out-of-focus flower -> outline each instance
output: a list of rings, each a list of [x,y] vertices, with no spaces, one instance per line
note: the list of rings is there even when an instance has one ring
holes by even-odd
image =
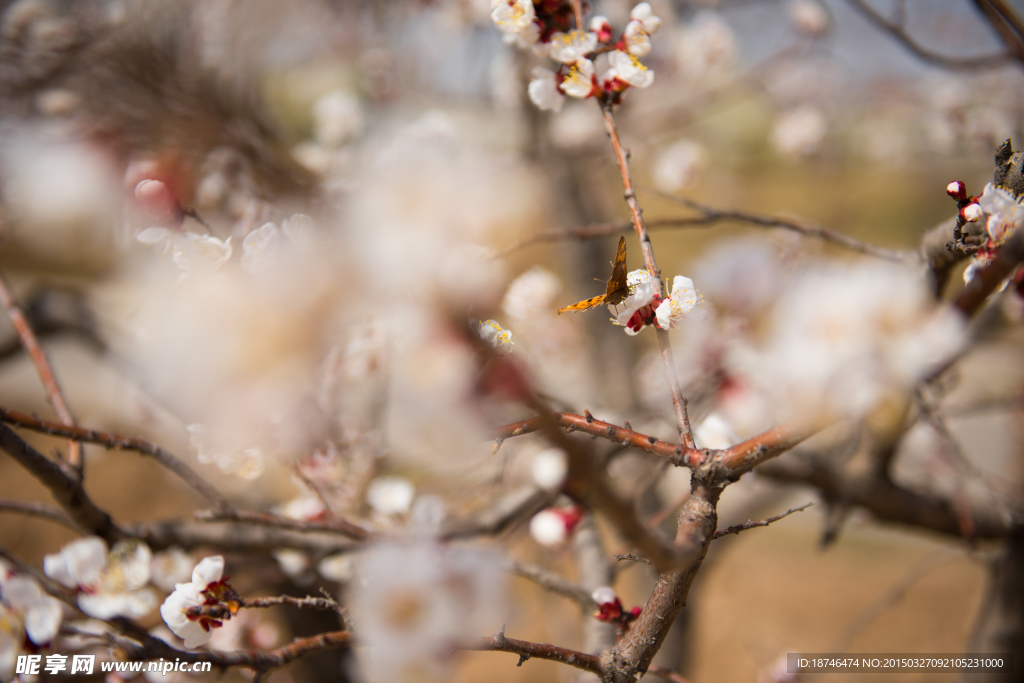
[[[645,269],[637,269],[627,274],[627,283],[630,294],[618,304],[609,304],[608,309],[614,317],[615,324],[626,328],[626,333],[632,335],[637,334],[643,326],[632,319],[640,310],[652,303],[655,296],[654,283],[649,272]]]
[[[675,276],[671,293],[669,297],[661,302],[655,310],[656,324],[662,329],[670,329],[678,326],[684,315],[694,309],[698,302],[698,297],[692,279],[682,276]]]
[[[539,109],[544,110],[560,111],[566,99],[559,89],[555,73],[548,69],[538,66],[533,69],[532,78],[528,86],[528,94],[530,99]]]
[[[654,79],[654,72],[643,65],[631,54],[617,50],[608,55],[609,62],[615,78],[636,88],[645,88],[650,86]],[[603,79],[608,78],[607,73]]]
[[[783,282],[779,256],[776,250],[760,239],[748,238],[740,240],[734,239],[718,243],[706,252],[697,266],[696,278],[701,284],[703,294],[714,302],[718,302],[747,316],[775,299],[777,291]]]
[[[1005,189],[989,183],[978,201],[981,207],[989,216],[986,225],[986,229],[994,245],[1002,244],[1010,234],[1017,230],[1024,221],[1024,205],[1011,193]]]
[[[803,106],[780,115],[776,122],[771,137],[772,142],[777,151],[784,156],[792,158],[811,155],[819,149],[827,131],[827,123],[824,115],[818,108],[811,106]]]
[[[223,621],[205,616],[190,615],[186,613],[187,608],[210,604],[226,603],[230,610],[234,592],[222,579],[224,563],[223,556],[211,556],[203,559],[197,564],[192,573],[191,582],[178,584],[161,606],[160,612],[164,621],[174,634],[183,640],[186,648],[193,649],[208,642],[212,636],[211,629],[221,627]],[[237,601],[233,610],[237,612]]]
[[[355,569],[355,563],[350,553],[339,553],[325,558],[318,563],[317,568],[318,573],[325,578],[341,583],[347,582],[353,578]]]
[[[365,116],[359,99],[350,93],[343,91],[334,91],[323,96],[317,100],[313,107],[314,129],[317,142],[327,147],[336,147],[358,136],[365,126]]]
[[[962,342],[963,321],[959,315],[947,308],[937,308],[922,280],[907,269],[893,265],[861,264],[849,267],[834,266],[808,269],[778,296],[773,319],[773,334],[762,350],[746,357],[738,348],[732,360],[739,371],[778,402],[806,416],[864,416],[885,400],[901,396],[924,374],[957,350]]]
[[[706,78],[727,70],[732,66],[736,59],[738,52],[736,36],[731,29],[716,13],[708,11],[700,11],[689,24],[677,32],[677,37],[674,47],[676,65],[682,73],[692,78]]]
[[[163,253],[170,251],[174,262],[185,275],[200,274],[208,274],[214,272],[230,259],[232,253],[231,238],[223,241],[210,235],[202,235],[190,231],[182,233],[178,231],[160,227],[150,227],[141,231],[137,236],[138,241],[149,246],[155,247]]]
[[[557,32],[551,35],[549,53],[551,58],[564,64],[573,64],[581,60],[585,60],[587,55],[596,49],[598,42],[598,37],[595,33],[578,30],[573,30],[568,33]]]
[[[232,449],[222,448],[217,444],[209,427],[201,423],[195,423],[186,426],[189,436],[191,445],[196,451],[199,462],[205,464],[215,464],[224,474],[233,474],[250,481],[258,478],[263,473],[265,465],[265,455],[261,448],[255,446],[243,448]]]
[[[535,16],[535,10],[532,0],[492,0],[492,7],[491,18],[493,22],[502,33],[511,34],[519,33],[533,23]]]
[[[65,586],[79,591],[78,604],[83,612],[98,619],[108,619],[115,616],[142,617],[156,605],[156,597],[151,589],[145,588],[150,576],[151,551],[146,544],[135,541],[120,541],[108,554],[106,542],[97,537],[87,537],[68,544],[57,554],[45,556],[43,564],[46,575]]]
[[[638,57],[642,57],[648,54],[651,50],[651,43],[648,32],[644,28],[643,24],[638,21],[630,21],[625,28],[623,35],[623,40],[627,52],[632,55]]]
[[[611,40],[613,32],[613,28],[607,17],[600,15],[593,17],[590,21],[588,26],[590,31],[597,36],[598,43],[606,43]]]
[[[827,32],[829,25],[829,18],[825,9],[818,0],[792,0],[788,7],[789,17],[795,29],[802,34],[812,37],[818,37]]]
[[[161,181],[152,179],[144,179],[137,184],[134,189],[134,194],[139,203],[150,216],[155,219],[166,219],[171,217],[177,208],[177,202],[167,185]]]
[[[194,565],[193,557],[181,548],[174,546],[165,551],[155,554],[150,562],[152,583],[163,590],[169,592],[173,591],[176,584],[184,582],[188,579]]]
[[[537,513],[531,520],[529,526],[530,534],[538,543],[547,547],[556,548],[563,544],[569,537],[582,518],[582,509],[574,506],[567,508],[550,508]]]
[[[655,159],[653,173],[655,185],[664,192],[674,192],[691,187],[696,183],[699,171],[703,165],[704,159],[704,149],[700,144],[686,139],[679,140],[660,152]]]
[[[503,329],[495,320],[488,320],[480,323],[478,333],[482,341],[491,347],[497,355],[507,355],[512,352],[514,348],[514,344],[511,339],[512,334],[511,331]]]
[[[549,271],[539,266],[536,266],[518,276],[509,286],[501,303],[501,309],[511,318],[515,321],[525,321],[535,317],[541,313],[550,310],[552,302],[562,287],[557,277]]]
[[[531,464],[531,471],[534,482],[543,489],[550,491],[556,491],[562,486],[568,473],[568,461],[564,451],[557,448],[549,448],[535,455]]]
[[[571,97],[582,98],[590,97],[595,92],[594,77],[595,70],[593,63],[589,59],[581,58],[571,65],[568,73],[558,87],[562,92]]]
[[[403,477],[389,476],[375,478],[369,485],[366,495],[367,502],[374,511],[386,515],[400,515],[409,512],[415,495],[415,489],[412,483]]]
[[[739,442],[739,438],[728,421],[717,413],[711,413],[694,431],[694,438],[700,448],[723,449],[728,448]]]
[[[452,549],[428,540],[407,544],[387,543],[371,548],[358,561],[357,580],[349,584],[351,608],[360,625],[360,640],[369,647],[365,654],[371,659],[363,669],[375,681],[444,679],[452,646],[496,629],[501,622],[504,576],[500,563],[483,553]]]
[[[22,624],[16,613],[0,602],[0,680],[13,681],[18,656],[22,651],[26,634]]]
[[[282,233],[274,223],[268,222],[261,227],[249,233],[243,240],[242,249],[241,266],[247,273],[254,273],[274,259],[276,250],[280,248]]]
[[[631,21],[639,22],[644,30],[649,34],[656,33],[662,24],[662,20],[654,14],[650,3],[646,2],[641,2],[634,6],[630,13],[630,17]]]
[[[282,572],[287,576],[300,585],[304,585],[309,583],[313,577],[309,571],[312,565],[312,559],[308,554],[294,549],[284,548],[273,551],[273,556]]]
[[[43,646],[51,642],[57,634],[63,619],[63,605],[60,601],[44,592],[36,581],[29,577],[16,575],[6,578],[0,577],[0,608],[4,603],[12,612],[14,617],[18,617],[29,640],[37,646]],[[0,673],[3,669],[3,626],[0,624]],[[0,612],[0,622],[4,620]]]

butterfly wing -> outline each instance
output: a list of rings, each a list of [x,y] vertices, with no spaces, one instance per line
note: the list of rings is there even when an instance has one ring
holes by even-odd
[[[624,237],[620,237],[618,245],[617,252],[613,267],[612,273],[608,281],[605,297],[606,302],[610,304],[619,304],[628,294],[628,289],[626,267],[626,242]]]
[[[612,272],[607,284],[606,293],[602,295],[585,300],[558,310],[558,314],[568,311],[581,312],[605,303],[618,304],[628,295],[628,289],[626,271],[626,243],[624,237],[620,237]]]

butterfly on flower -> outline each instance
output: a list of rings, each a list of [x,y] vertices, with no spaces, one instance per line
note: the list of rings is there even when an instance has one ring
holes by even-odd
[[[625,237],[620,237],[611,275],[607,283],[606,293],[557,310],[558,314],[568,311],[580,312],[604,304],[618,304],[629,295],[629,288],[627,283],[626,262],[626,244]]]

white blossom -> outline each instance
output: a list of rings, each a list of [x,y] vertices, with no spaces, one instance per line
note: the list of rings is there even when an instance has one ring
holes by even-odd
[[[655,310],[656,319],[659,327],[667,330],[678,326],[684,315],[694,309],[698,302],[698,297],[692,279],[681,276],[676,276],[673,281],[672,291],[669,297],[663,300]]]
[[[369,550],[358,559],[357,579],[349,583],[349,598],[353,615],[359,620],[361,642],[369,646],[363,653],[371,659],[363,669],[373,681],[423,680],[447,680],[446,671],[453,645],[496,631],[502,620],[500,608],[503,601],[504,575],[500,563],[488,555],[466,549],[451,548],[429,541],[419,541],[407,544],[382,543]]]
[[[543,67],[535,67],[532,72],[532,78],[528,86],[528,95],[531,101],[542,111],[551,110],[556,112],[560,111],[566,99],[559,89],[555,73]]]
[[[623,39],[628,53],[637,57],[642,57],[650,53],[651,49],[651,44],[648,32],[644,29],[644,25],[638,21],[630,21],[627,25],[623,33]]]
[[[655,185],[664,192],[675,192],[692,187],[696,182],[698,174],[704,163],[704,150],[701,145],[690,140],[683,139],[674,143],[660,152],[655,159],[653,171]]]
[[[249,233],[243,240],[242,247],[241,267],[248,273],[254,273],[274,259],[276,251],[280,248],[282,233],[274,223],[268,222],[261,227]]]
[[[981,207],[989,216],[985,226],[990,237],[996,244],[1000,244],[1024,222],[1024,205],[1011,193],[1005,189],[989,183],[978,201]]]
[[[625,327],[626,334],[635,335],[640,330],[632,330],[628,325],[629,321],[636,312],[653,301],[655,294],[654,283],[649,272],[645,269],[637,269],[627,274],[627,284],[629,288],[629,294],[618,304],[609,304],[608,309],[614,317],[614,324]]]
[[[335,147],[358,136],[365,126],[365,116],[360,100],[351,93],[339,90],[326,94],[316,101],[313,107],[313,112],[315,136],[318,143],[327,147]]]
[[[492,0],[492,6],[491,19],[501,32],[507,34],[517,34],[534,22],[535,12],[532,0]]]
[[[811,155],[819,149],[827,131],[827,124],[824,114],[817,108],[809,105],[797,108],[780,115],[775,124],[771,138],[773,145],[780,154],[787,157],[797,157]]]
[[[597,33],[573,30],[568,33],[558,32],[551,35],[549,53],[551,58],[564,64],[572,64],[580,60],[585,59],[587,55],[596,49],[598,42]]]
[[[29,577],[16,575],[0,581],[0,599],[19,617],[27,636],[34,644],[42,646],[50,643],[57,634],[63,619],[63,602],[45,593],[36,581]],[[0,634],[0,640],[4,635]]]
[[[174,634],[183,640],[186,648],[193,649],[208,642],[212,635],[210,623],[202,618],[191,618],[184,613],[186,609],[204,604],[205,600],[202,592],[221,580],[224,567],[224,560],[222,556],[205,557],[192,571],[191,582],[178,584],[160,607],[160,612],[164,621]]]
[[[13,681],[17,658],[21,654],[26,634],[22,624],[16,613],[0,602],[0,680],[7,681]]]
[[[706,78],[728,70],[736,60],[738,52],[737,40],[732,30],[716,13],[704,10],[698,13],[690,23],[678,31],[674,47],[676,65],[682,73],[694,78]]]
[[[231,238],[223,241],[215,237],[191,232],[182,232],[160,227],[150,227],[141,231],[136,237],[139,242],[155,248],[161,253],[171,252],[173,262],[186,274],[206,274],[214,272],[230,259],[232,253]]]
[[[46,575],[65,586],[79,590],[78,603],[83,612],[98,619],[108,619],[115,616],[142,617],[156,605],[156,597],[152,590],[145,587],[149,580],[152,553],[146,544],[135,541],[123,541],[116,544],[108,555],[106,542],[97,537],[88,537],[68,544],[57,554],[45,556],[43,564]]]
[[[797,31],[811,37],[817,37],[823,35],[829,28],[829,17],[825,9],[819,0],[792,0],[789,4],[788,8],[790,20]]]
[[[150,564],[151,570],[151,582],[164,591],[172,592],[176,584],[187,581],[194,565],[194,561],[190,553],[175,545],[164,552],[155,553]]]
[[[543,489],[550,491],[556,491],[562,486],[568,473],[568,462],[566,454],[561,448],[550,448],[536,454],[531,463],[531,471],[534,482]]]
[[[555,548],[561,546],[569,537],[570,529],[563,514],[553,509],[548,509],[540,512],[532,517],[529,526],[530,533],[536,542],[546,547]]]
[[[630,20],[641,23],[644,30],[649,34],[655,33],[661,26],[662,20],[654,14],[650,3],[646,2],[642,2],[634,6],[630,13]]]
[[[728,448],[740,441],[730,423],[718,413],[710,413],[694,431],[694,438],[700,448],[723,449]]]
[[[515,321],[527,321],[550,309],[555,297],[561,289],[561,283],[553,273],[539,266],[535,266],[517,277],[508,287],[501,304],[502,311]]]
[[[415,489],[412,483],[404,477],[390,476],[376,478],[369,484],[366,495],[367,502],[374,511],[386,515],[398,515],[407,513],[410,509],[415,495]]]
[[[594,92],[593,77],[595,72],[593,63],[588,59],[582,58],[571,65],[569,72],[559,85],[559,89],[568,96],[579,98],[587,98]]]
[[[494,350],[497,355],[507,355],[513,351],[514,347],[514,343],[511,339],[512,334],[511,331],[503,329],[495,320],[487,320],[479,324],[478,333],[482,341],[487,344]]]
[[[632,55],[615,49],[608,56],[609,62],[618,79],[636,88],[645,88],[651,85],[654,79],[654,72],[643,65]]]

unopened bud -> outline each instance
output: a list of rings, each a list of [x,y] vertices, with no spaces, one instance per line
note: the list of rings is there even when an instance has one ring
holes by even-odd
[[[141,180],[135,187],[134,193],[141,206],[149,213],[154,216],[164,217],[170,215],[177,203],[170,190],[162,181],[150,179]]]
[[[953,181],[947,185],[946,192],[950,196],[958,201],[964,201],[967,197],[965,184],[961,181]]]
[[[604,43],[611,41],[613,29],[611,24],[607,18],[599,15],[592,18],[589,24],[589,30],[597,35],[599,42]]]
[[[959,213],[961,219],[965,222],[975,222],[982,219],[985,213],[978,203],[971,203],[961,209]]]

